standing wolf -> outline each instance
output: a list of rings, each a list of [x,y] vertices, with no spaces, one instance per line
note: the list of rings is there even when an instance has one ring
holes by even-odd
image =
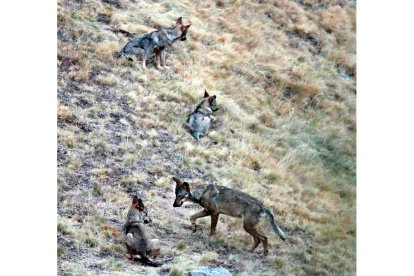
[[[141,261],[145,264],[153,266],[159,266],[163,263],[153,261],[149,258],[155,258],[159,255],[160,251],[160,243],[158,239],[150,239],[147,233],[145,224],[151,223],[152,221],[148,215],[148,210],[144,205],[142,199],[140,199],[136,196],[134,196],[130,210],[128,211],[127,220],[123,227],[126,235],[125,242],[129,255],[129,260],[134,260],[134,256],[138,254],[141,258]]]
[[[118,56],[119,57],[130,54],[131,55],[136,55],[137,57],[142,59],[142,67],[146,70],[146,61],[150,58],[152,54],[155,54],[156,68],[159,69],[164,66],[165,62],[165,57],[163,53],[164,48],[170,45],[174,42],[178,40],[185,41],[186,37],[187,31],[191,25],[184,25],[182,22],[182,16],[177,21],[175,27],[161,29],[144,35],[135,37],[126,44],[120,52]]]
[[[189,116],[186,121],[186,123],[190,130],[194,138],[198,140],[201,136],[205,136],[210,128],[211,122],[215,118],[210,114],[218,110],[216,98],[216,95],[210,96],[205,89],[204,99],[200,102],[196,108]]]
[[[253,236],[254,242],[253,247],[248,251],[253,252],[262,241],[264,251],[264,255],[268,255],[268,238],[262,234],[258,232],[255,228],[259,222],[259,218],[264,215],[268,218],[274,230],[282,240],[286,239],[284,233],[275,220],[271,212],[266,208],[264,208],[262,203],[257,199],[243,192],[218,185],[192,185],[177,178],[173,177],[176,184],[175,192],[176,196],[173,207],[180,207],[186,201],[191,201],[199,204],[204,208],[201,212],[194,214],[190,217],[193,232],[196,232],[196,219],[207,216],[211,216],[211,229],[210,236],[215,235],[216,227],[218,220],[219,214],[223,214],[235,217],[243,218],[243,229]]]

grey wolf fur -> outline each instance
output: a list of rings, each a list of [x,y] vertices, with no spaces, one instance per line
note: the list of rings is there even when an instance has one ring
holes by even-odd
[[[149,258],[155,259],[159,255],[160,251],[160,243],[158,239],[150,239],[147,233],[145,224],[151,223],[152,221],[148,214],[148,210],[144,205],[142,199],[139,199],[136,195],[133,198],[132,204],[128,212],[127,220],[123,227],[126,235],[125,242],[129,255],[129,260],[135,260],[134,256],[138,255],[142,258],[139,259],[145,264],[153,266],[159,266],[163,263],[153,261]]]
[[[175,27],[161,29],[144,35],[138,36],[129,41],[121,50],[118,56],[119,57],[130,54],[131,55],[136,55],[137,57],[142,59],[142,66],[145,70],[146,66],[146,61],[155,53],[156,68],[159,69],[164,66],[165,62],[165,58],[163,52],[163,50],[174,42],[178,40],[185,41],[188,28],[192,25],[183,25],[181,16],[177,21]]]
[[[253,252],[261,242],[263,245],[264,251],[264,255],[268,255],[268,238],[256,230],[255,227],[258,223],[261,216],[266,216],[269,220],[274,230],[282,240],[286,240],[285,234],[275,220],[271,212],[266,208],[264,208],[262,203],[257,199],[243,192],[218,185],[192,185],[177,178],[173,177],[176,184],[175,192],[176,196],[173,207],[180,207],[186,201],[191,201],[199,204],[204,208],[202,211],[192,215],[190,218],[193,232],[195,232],[197,228],[195,223],[196,219],[208,216],[211,216],[211,229],[210,236],[215,235],[216,227],[220,213],[234,217],[243,218],[243,229],[253,236],[254,243],[249,251]]]
[[[186,123],[190,131],[194,138],[198,140],[201,136],[205,136],[210,128],[211,122],[215,118],[211,114],[218,110],[217,104],[216,95],[210,96],[205,89],[204,99],[199,103],[194,111],[187,117]]]

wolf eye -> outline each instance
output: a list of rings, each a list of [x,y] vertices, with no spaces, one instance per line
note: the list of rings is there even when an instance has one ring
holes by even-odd
[[[182,198],[187,196],[187,192],[181,192],[177,195]]]

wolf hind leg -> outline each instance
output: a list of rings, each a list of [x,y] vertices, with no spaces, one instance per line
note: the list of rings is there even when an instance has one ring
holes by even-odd
[[[147,255],[151,258],[154,259],[158,257],[160,253],[160,241],[157,239],[150,239],[148,245]]]
[[[257,248],[260,243],[260,239],[256,237],[253,237],[254,241],[253,245],[252,246],[252,247],[247,251],[252,252]]]
[[[258,222],[258,218],[254,215],[245,215],[244,220],[243,227],[246,232],[253,236],[254,242],[252,248],[248,251],[252,252],[256,249],[260,242],[263,244],[264,252],[264,256],[268,255],[268,238],[262,234],[258,232],[255,228]],[[257,242],[259,239],[259,243]]]
[[[254,243],[252,247],[249,251],[252,252],[256,249],[260,242],[262,242],[264,250],[264,254],[265,256],[268,255],[268,238],[265,236],[259,233],[258,232],[255,228],[247,226],[248,227],[244,226],[244,228],[249,234],[253,236],[254,240]],[[258,241],[259,239],[259,243]]]

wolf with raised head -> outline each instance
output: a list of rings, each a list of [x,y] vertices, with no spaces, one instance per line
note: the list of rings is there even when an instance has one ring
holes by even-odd
[[[147,228],[146,224],[151,223],[152,221],[148,214],[148,210],[145,206],[142,200],[135,195],[133,198],[132,204],[128,212],[127,220],[123,228],[126,235],[125,242],[129,255],[129,260],[135,260],[135,256],[140,256],[140,260],[145,264],[153,266],[159,266],[163,264],[152,260],[149,258],[155,259],[159,255],[160,251],[160,243],[158,239],[151,239],[147,232]]]
[[[166,47],[171,45],[178,40],[185,41],[187,32],[191,24],[185,26],[182,22],[182,17],[179,17],[174,27],[161,29],[144,35],[138,36],[132,39],[123,47],[118,56],[119,57],[126,55],[134,55],[142,60],[142,65],[143,69],[146,69],[146,62],[154,53],[155,55],[156,69],[162,69],[165,64],[165,56],[163,52]]]
[[[193,137],[198,140],[201,136],[205,136],[207,134],[212,122],[214,119],[212,113],[218,110],[217,103],[216,95],[210,96],[208,92],[205,89],[204,97],[202,101],[198,104],[196,108],[188,117],[186,121],[186,124],[190,131]]]

